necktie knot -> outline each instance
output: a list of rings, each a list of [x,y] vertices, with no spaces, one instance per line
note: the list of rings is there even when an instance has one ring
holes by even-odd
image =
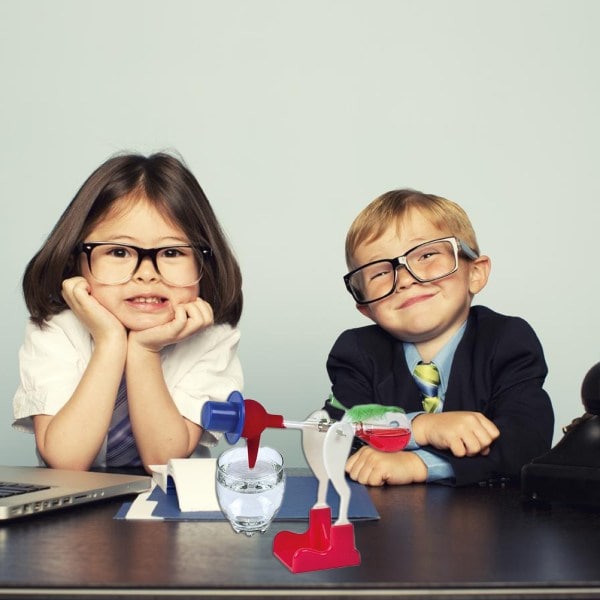
[[[442,402],[438,395],[438,391],[440,382],[440,377],[439,372],[434,363],[427,363],[419,362],[415,368],[413,374],[416,383],[423,396],[422,404],[425,411],[430,413],[435,412],[441,412],[442,408]]]

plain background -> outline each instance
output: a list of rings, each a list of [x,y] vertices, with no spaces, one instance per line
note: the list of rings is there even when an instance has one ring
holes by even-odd
[[[243,269],[245,301],[240,352],[246,376],[245,395],[289,419],[301,419],[322,405],[330,390],[324,364],[330,347],[343,329],[365,324],[342,285],[344,235],[357,212],[381,192],[408,186],[452,198],[469,212],[483,252],[492,257],[492,278],[475,302],[529,320],[543,343],[549,368],[546,386],[556,411],[555,443],[561,437],[560,427],[583,412],[579,388],[587,369],[600,360],[597,267],[598,262],[600,98],[600,2],[593,0],[301,0],[162,1],[0,0],[0,189],[2,293],[0,460],[7,464],[35,464],[33,437],[11,430],[13,396],[18,380],[18,352],[27,318],[20,287],[23,270],[85,178],[106,159],[119,151],[177,151],[199,179],[230,239]],[[288,465],[303,465],[298,431],[270,431],[264,440],[282,451]]]

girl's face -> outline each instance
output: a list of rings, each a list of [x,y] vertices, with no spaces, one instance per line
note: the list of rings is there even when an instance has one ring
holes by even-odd
[[[89,283],[92,296],[115,316],[129,330],[138,331],[165,324],[174,318],[174,306],[194,301],[199,295],[199,283],[184,287],[175,287],[164,282],[149,257],[145,257],[129,282],[113,285],[102,284],[96,281],[90,272],[86,256],[82,253],[80,266],[82,275]],[[174,245],[190,244],[181,228],[167,220],[147,199],[136,197],[123,197],[113,205],[114,209],[110,210],[85,237],[84,242],[111,242],[134,245],[143,248],[153,248]]]

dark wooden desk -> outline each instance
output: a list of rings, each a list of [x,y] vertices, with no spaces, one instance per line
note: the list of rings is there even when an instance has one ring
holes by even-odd
[[[515,598],[600,598],[600,511],[555,506],[548,510],[522,506],[518,488],[451,488],[421,485],[370,490],[382,520],[355,524],[357,546],[362,556],[361,566],[292,575],[271,553],[273,534],[282,529],[300,531],[306,529],[303,523],[275,523],[265,535],[248,538],[233,533],[228,523],[189,522],[125,521],[112,519],[121,504],[120,500],[36,517],[0,526],[0,597],[21,598],[95,598],[100,595],[116,598],[299,598],[319,596],[330,598]]]

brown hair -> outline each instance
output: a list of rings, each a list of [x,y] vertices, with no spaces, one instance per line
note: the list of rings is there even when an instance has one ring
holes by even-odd
[[[452,201],[438,196],[427,194],[411,189],[401,189],[388,192],[378,197],[358,214],[347,233],[345,249],[347,266],[351,269],[357,266],[352,263],[354,253],[360,244],[374,240],[381,236],[386,228],[393,223],[399,224],[411,210],[418,210],[428,217],[435,226],[464,241],[479,255],[479,248],[474,230],[466,213],[459,205]]]
[[[243,301],[241,286],[242,280],[239,266],[210,204],[199,183],[182,161],[168,154],[158,153],[147,157],[139,154],[126,154],[110,158],[89,176],[61,216],[41,248],[27,265],[23,279],[23,293],[32,321],[41,326],[48,318],[68,308],[61,294],[62,280],[78,274],[78,263],[73,250],[108,212],[118,200],[126,196],[138,196],[145,199],[181,228],[193,246],[210,246],[214,255],[205,261],[202,282],[202,297],[213,307],[215,322],[236,325],[241,316]]]

